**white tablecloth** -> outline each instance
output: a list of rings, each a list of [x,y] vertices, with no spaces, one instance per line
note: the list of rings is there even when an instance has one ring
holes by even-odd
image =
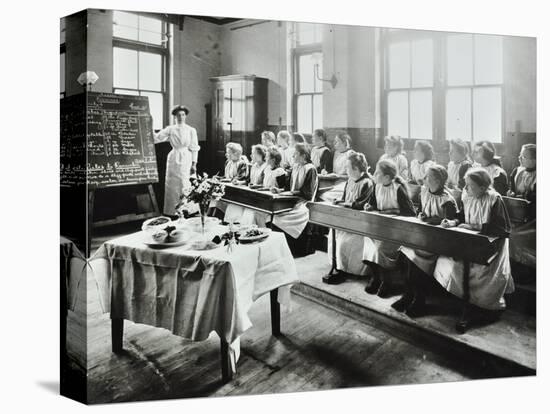
[[[66,305],[66,309],[75,310],[78,297],[79,288],[81,283],[86,280],[86,261],[85,257],[71,240],[70,240],[62,236],[60,238],[60,264],[61,282],[64,283],[64,290],[61,291],[61,295],[65,297],[67,303]]]
[[[298,281],[295,263],[283,234],[274,232],[261,243],[235,245],[231,253],[224,245],[209,251],[190,251],[185,245],[163,249],[153,249],[143,244],[150,237],[142,231],[105,242],[90,260],[92,268],[102,287],[104,312],[110,312],[112,318],[122,318],[136,322],[167,329],[177,335],[196,341],[205,340],[213,330],[230,345],[234,364],[238,359],[240,351],[239,336],[252,325],[247,313],[255,300],[269,291],[279,288],[278,300],[283,305],[289,305],[290,285]],[[228,229],[218,225],[215,230],[207,235],[208,241],[216,234],[221,234]]]

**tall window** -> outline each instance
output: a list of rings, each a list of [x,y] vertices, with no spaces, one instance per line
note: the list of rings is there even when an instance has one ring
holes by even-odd
[[[66,93],[65,81],[66,75],[66,56],[65,41],[66,37],[65,28],[65,18],[61,18],[60,21],[60,98],[64,98]]]
[[[322,24],[298,23],[294,24],[294,46],[293,50],[294,72],[294,124],[298,132],[310,134],[317,128],[322,128],[323,124],[322,107],[323,107],[322,82],[318,79],[322,77],[322,67],[323,63],[322,46]]]
[[[167,118],[166,110],[167,104],[166,88],[167,76],[167,25],[161,20],[132,13],[113,11],[113,92],[118,93],[145,96],[149,98],[150,109],[153,120],[153,129],[160,129],[166,124]]]
[[[459,138],[467,141],[486,139],[496,143],[502,142],[502,131],[503,41],[501,36],[464,34],[453,34],[404,30],[393,30],[386,33],[384,46],[385,56],[384,83],[387,133],[414,139],[433,139],[438,140]]]
[[[447,44],[446,69],[446,111],[445,118],[447,139],[460,138],[467,140],[489,140],[493,142],[502,142],[502,95],[503,73],[502,38],[498,36],[461,34],[447,36]]]
[[[430,39],[417,39],[400,41],[389,44],[387,89],[388,121],[388,133],[408,138],[423,139],[433,139],[432,109],[434,78],[434,41]]]

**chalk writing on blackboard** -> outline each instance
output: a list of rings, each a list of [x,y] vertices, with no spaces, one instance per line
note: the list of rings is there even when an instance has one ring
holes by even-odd
[[[158,175],[153,137],[152,124],[147,97],[139,96],[88,92],[84,94],[63,99],[61,105],[61,185],[72,185],[86,183],[93,188],[127,184],[140,184],[158,182]]]

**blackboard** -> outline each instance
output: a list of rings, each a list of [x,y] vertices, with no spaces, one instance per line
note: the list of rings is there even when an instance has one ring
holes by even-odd
[[[61,109],[61,185],[72,185],[86,182],[91,189],[121,185],[154,183],[159,180],[153,139],[152,120],[150,115],[148,98],[141,96],[88,92],[81,95],[69,97],[62,100]],[[80,121],[85,113],[84,122]]]

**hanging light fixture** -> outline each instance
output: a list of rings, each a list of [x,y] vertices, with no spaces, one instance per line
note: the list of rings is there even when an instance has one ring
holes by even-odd
[[[322,62],[322,53],[316,53],[312,54],[312,57],[314,64],[315,77],[320,81],[330,83],[333,89],[335,88],[338,83],[338,80],[335,73],[335,46],[336,48],[335,39],[335,31],[332,27],[331,32],[333,35],[333,46],[332,44],[333,52],[333,72],[332,76],[328,79],[322,78],[319,75],[319,67]]]
[[[95,72],[91,71],[87,71],[82,73],[78,76],[77,81],[79,84],[85,88],[88,86],[88,90],[92,92],[92,86],[99,78],[97,74]]]

